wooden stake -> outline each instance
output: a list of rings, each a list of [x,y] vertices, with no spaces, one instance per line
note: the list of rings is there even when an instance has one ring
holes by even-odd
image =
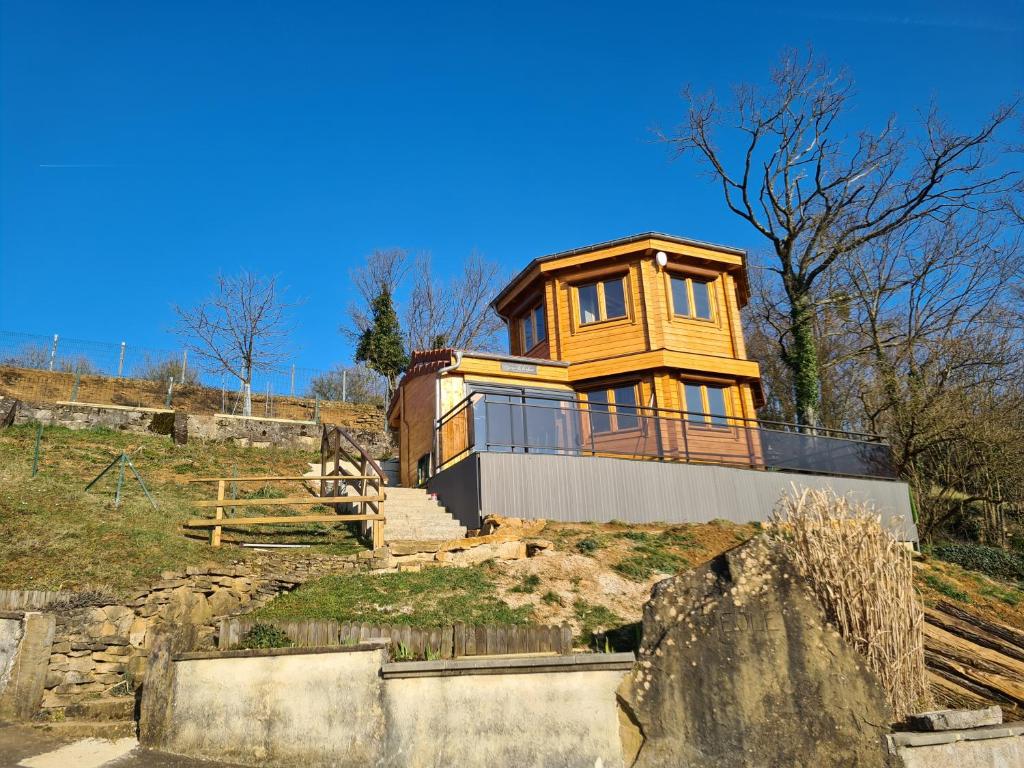
[[[221,547],[221,537],[222,529],[219,525],[211,528],[210,539],[211,546],[216,547]],[[225,480],[218,480],[218,501],[223,502],[225,498],[225,490],[226,484]],[[224,518],[224,507],[221,505],[216,507],[215,519],[220,520]]]

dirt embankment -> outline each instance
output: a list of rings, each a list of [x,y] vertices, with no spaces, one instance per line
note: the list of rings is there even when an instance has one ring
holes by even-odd
[[[168,382],[33,369],[0,366],[0,394],[34,404],[75,400],[75,402],[166,409],[168,400]],[[373,405],[320,401],[319,410],[315,400],[295,397],[272,396],[268,407],[266,395],[254,392],[252,398],[254,415],[297,420],[313,420],[318,414],[321,422],[363,428],[370,422],[381,430],[385,429],[383,408]],[[222,412],[226,400],[228,411],[238,394],[233,391],[222,393],[221,389],[194,385],[177,385],[171,391],[171,408],[193,414],[214,414]]]

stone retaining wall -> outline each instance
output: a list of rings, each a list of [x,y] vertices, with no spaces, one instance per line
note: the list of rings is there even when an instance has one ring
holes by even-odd
[[[58,617],[47,671],[41,708],[47,710],[68,707],[98,695],[128,693],[141,683],[155,633],[164,625],[197,624],[198,646],[214,648],[219,619],[251,612],[282,592],[287,592],[312,577],[347,573],[378,564],[369,552],[347,557],[313,554],[283,562],[269,556],[227,566],[215,565],[188,568],[183,572],[165,572],[160,581],[120,602],[74,608],[74,595],[49,607]]]
[[[174,412],[169,410],[120,406],[104,406],[63,402],[29,404],[22,401],[17,408],[14,424],[37,422],[47,426],[56,425],[76,430],[97,427],[102,427],[135,433],[171,435],[174,424]],[[13,401],[0,397],[0,411],[6,411]]]
[[[321,425],[313,421],[238,416],[223,414],[204,415],[166,409],[60,401],[47,403],[28,403],[20,400],[14,422],[20,424],[33,422],[76,429],[100,427],[141,434],[173,435],[177,442],[192,440],[230,442],[247,447],[264,448],[269,446],[319,450]],[[375,406],[349,405],[339,416],[338,424],[350,432],[375,458],[393,455],[395,449],[390,432],[385,426],[383,411]],[[0,395],[0,414],[5,414],[15,400]]]

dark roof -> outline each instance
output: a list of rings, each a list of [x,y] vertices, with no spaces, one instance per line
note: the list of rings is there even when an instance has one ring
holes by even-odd
[[[567,250],[535,258],[503,288],[491,303],[494,308],[515,285],[538,264],[557,259],[615,247],[649,239],[658,239],[677,244],[708,248],[745,257],[747,251],[738,248],[656,232],[646,232],[613,240]]]

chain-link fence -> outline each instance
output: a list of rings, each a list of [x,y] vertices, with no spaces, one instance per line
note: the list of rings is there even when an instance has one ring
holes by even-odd
[[[62,337],[0,331],[0,394],[30,402],[74,402],[157,408],[173,408],[195,413],[223,413],[241,415],[244,411],[244,385],[239,379],[199,367],[186,349],[176,350],[139,347],[125,343],[107,343]],[[251,416],[330,421],[330,412],[342,404],[383,404],[385,384],[382,378],[361,366],[316,369],[284,364],[272,370],[255,371],[250,385]]]

